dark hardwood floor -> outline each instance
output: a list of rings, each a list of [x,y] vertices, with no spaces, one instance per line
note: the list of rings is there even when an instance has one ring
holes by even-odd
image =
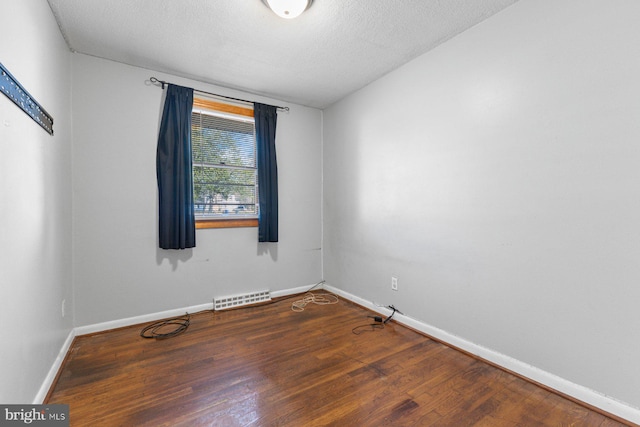
[[[361,328],[352,333],[354,327],[369,324],[371,312],[345,301],[332,305],[308,305],[304,312],[292,312],[289,299],[262,306],[219,312],[204,312],[191,315],[191,325],[183,334],[164,340],[143,339],[139,335],[142,325],[76,338],[46,402],[69,404],[72,426],[398,426],[618,426],[625,425],[390,321],[384,329]]]

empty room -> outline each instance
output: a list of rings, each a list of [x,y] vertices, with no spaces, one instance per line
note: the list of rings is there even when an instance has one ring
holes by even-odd
[[[0,9],[0,321],[0,425],[175,426],[436,426],[640,425],[640,25],[640,2],[633,0],[100,0],[6,0]]]

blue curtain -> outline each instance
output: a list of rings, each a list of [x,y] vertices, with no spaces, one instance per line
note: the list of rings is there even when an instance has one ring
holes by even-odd
[[[278,242],[278,191],[277,168],[275,142],[277,115],[277,107],[258,103],[254,103],[254,113],[256,134],[258,173],[259,201],[259,227],[258,232],[259,242]]]
[[[158,140],[157,153],[157,175],[159,198],[159,247],[163,249],[182,249],[195,247],[195,220],[193,198],[191,136],[191,117],[193,102],[193,89],[169,84],[166,95]]]

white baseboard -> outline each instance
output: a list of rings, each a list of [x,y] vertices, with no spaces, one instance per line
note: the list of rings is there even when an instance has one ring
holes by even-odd
[[[285,290],[271,292],[271,297],[274,298],[297,294],[304,293],[310,290],[310,288],[314,287],[314,289],[322,289],[322,285],[319,283],[324,283],[322,282],[318,283],[320,284],[316,284],[316,286],[312,285],[305,286],[293,288]]]
[[[543,385],[614,415],[640,425],[640,409],[636,408],[590,389],[562,378],[513,358],[484,347],[410,317],[396,313],[393,318],[397,322],[410,327],[447,344],[465,351]],[[384,307],[380,307],[372,302],[336,288],[330,285],[324,284],[324,289],[362,306],[386,316],[390,315],[393,311]]]
[[[213,310],[213,296],[212,302],[183,308],[174,309],[116,320],[78,327],[74,328],[77,336],[83,335],[144,323],[183,315],[186,313],[193,313],[205,310]],[[309,285],[300,287],[270,292],[272,298],[307,292],[313,285]]]
[[[75,337],[75,331],[73,328],[69,333],[58,354],[54,362],[33,401],[33,404],[42,404],[48,393],[58,373]]]
[[[206,304],[202,304],[178,309],[174,309],[153,313],[116,320],[78,327],[75,328],[76,335],[79,336],[133,325],[160,320],[172,317],[182,316],[186,313],[193,313],[205,310],[213,310],[213,302]]]
[[[213,297],[212,302],[183,308],[170,310],[105,322],[77,327],[71,330],[58,355],[42,384],[34,400],[33,404],[41,404],[46,397],[68,352],[75,337],[133,325],[140,324],[183,315],[186,313],[195,313],[200,311],[213,309]],[[272,298],[291,295],[306,292],[315,285],[308,285],[289,289],[271,292]],[[315,286],[317,289],[322,287],[321,283]]]

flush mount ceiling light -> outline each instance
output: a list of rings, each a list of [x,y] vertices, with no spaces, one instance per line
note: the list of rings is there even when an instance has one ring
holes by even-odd
[[[274,13],[283,18],[292,19],[297,17],[310,7],[313,0],[262,0]]]

